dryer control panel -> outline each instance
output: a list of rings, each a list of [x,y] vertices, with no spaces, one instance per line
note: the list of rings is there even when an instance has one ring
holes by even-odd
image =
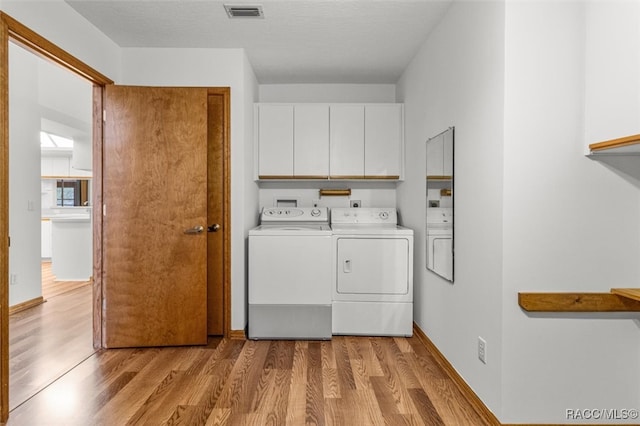
[[[353,224],[382,225],[397,225],[397,210],[394,208],[333,208],[331,211],[331,224]]]

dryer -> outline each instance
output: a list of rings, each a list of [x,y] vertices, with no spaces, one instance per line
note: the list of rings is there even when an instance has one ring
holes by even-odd
[[[451,208],[427,208],[427,223],[426,227],[427,243],[426,251],[427,253],[427,268],[433,271],[449,281],[453,281],[453,213]]]
[[[397,225],[397,210],[393,208],[334,208],[331,212],[331,225],[333,236],[332,330],[334,334],[386,336],[411,336],[413,329],[413,230]]]

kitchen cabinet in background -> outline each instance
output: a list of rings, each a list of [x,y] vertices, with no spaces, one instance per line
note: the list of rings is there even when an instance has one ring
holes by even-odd
[[[87,177],[92,177],[92,172],[87,170],[82,170],[76,169],[71,166],[71,158],[67,156],[41,156],[41,177],[46,178],[55,178],[70,177],[74,178]]]

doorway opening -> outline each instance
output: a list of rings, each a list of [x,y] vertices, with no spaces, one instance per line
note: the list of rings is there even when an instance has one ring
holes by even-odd
[[[9,410],[14,409],[95,352],[93,345],[91,283],[93,256],[90,192],[92,173],[92,85],[83,78],[42,58],[11,41],[9,47],[9,134],[9,231],[13,240],[9,250],[9,378],[10,387]]]

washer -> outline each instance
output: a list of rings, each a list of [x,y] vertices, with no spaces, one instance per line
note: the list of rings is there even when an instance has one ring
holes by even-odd
[[[413,331],[413,230],[397,225],[397,212],[395,208],[333,208],[331,212],[331,226],[333,233],[333,283],[332,287],[333,307],[333,334],[387,336],[411,336]]]
[[[249,303],[248,336],[252,339],[330,339],[332,334],[331,276],[332,264],[332,232],[328,224],[328,208],[264,208],[261,215],[261,225],[249,231],[249,274],[248,289]]]

